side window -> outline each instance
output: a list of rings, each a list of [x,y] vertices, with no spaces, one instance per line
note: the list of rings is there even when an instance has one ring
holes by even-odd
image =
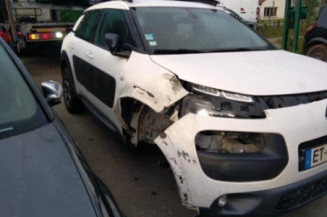
[[[123,11],[119,10],[105,10],[102,17],[95,39],[95,44],[96,44],[102,47],[107,48],[104,37],[106,33],[113,33],[119,35],[118,44],[117,46],[120,50],[126,42],[127,43],[133,45],[133,43],[129,29],[127,25]]]
[[[86,13],[83,19],[77,28],[75,32],[75,35],[80,38],[85,40],[90,41],[93,33],[96,26],[96,22],[99,12],[100,11],[94,10],[96,11],[91,11]]]
[[[327,28],[327,5],[325,5],[322,9],[319,15],[318,24],[319,27],[322,27]]]

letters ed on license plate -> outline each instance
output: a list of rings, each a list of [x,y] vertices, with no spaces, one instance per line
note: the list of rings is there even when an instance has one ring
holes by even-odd
[[[305,153],[305,169],[309,169],[313,167],[317,166],[323,163],[327,162],[327,144],[325,145],[319,146],[311,149],[307,149]]]

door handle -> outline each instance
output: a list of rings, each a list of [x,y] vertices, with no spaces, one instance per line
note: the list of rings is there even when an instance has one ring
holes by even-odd
[[[86,56],[90,59],[93,59],[94,57],[92,52],[91,51],[87,51],[89,52],[86,52]]]

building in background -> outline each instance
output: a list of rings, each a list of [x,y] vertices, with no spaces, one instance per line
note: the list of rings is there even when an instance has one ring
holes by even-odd
[[[282,19],[284,18],[285,10],[285,6],[286,0],[264,0],[266,1],[261,1],[260,10],[260,17],[262,20],[271,19]]]
[[[260,19],[264,20],[273,19],[284,19],[285,11],[286,0],[259,0],[260,10]],[[316,1],[318,2],[320,6],[327,2],[327,0],[307,0],[308,1]],[[295,6],[296,4],[296,0],[292,0],[292,6]],[[305,5],[306,0],[303,0],[302,1],[302,3],[305,7],[306,3]],[[317,7],[316,10],[319,11],[319,7]]]

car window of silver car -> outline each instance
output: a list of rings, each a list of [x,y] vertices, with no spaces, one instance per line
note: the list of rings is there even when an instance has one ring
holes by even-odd
[[[0,66],[1,64],[0,72],[1,76],[0,83],[0,139],[6,137],[14,135],[34,129],[46,123],[46,118],[28,86],[15,65],[4,49],[0,45]]]

